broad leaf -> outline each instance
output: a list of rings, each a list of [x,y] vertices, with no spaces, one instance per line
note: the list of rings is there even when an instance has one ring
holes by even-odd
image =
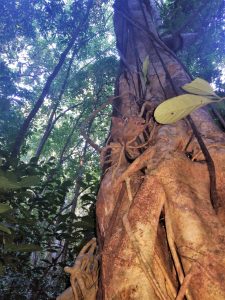
[[[40,183],[40,177],[38,176],[26,176],[28,177],[23,177],[21,181],[18,182],[18,184],[21,188],[24,187],[28,187],[36,185]]]
[[[20,245],[12,244],[7,244],[5,245],[5,249],[6,251],[15,252],[27,252],[40,251],[41,249],[41,247],[37,245],[31,244],[18,244]]]
[[[12,189],[14,190],[19,189],[25,187],[29,187],[37,184],[40,182],[40,178],[37,176],[30,176],[22,177],[20,181],[19,179],[14,172],[5,172],[2,170],[0,170],[0,189],[5,190]]]
[[[183,86],[181,88],[189,93],[198,95],[202,96],[206,96],[211,98],[215,100],[220,100],[220,97],[215,94],[213,90],[213,89],[208,82],[200,78],[197,78],[190,83],[189,83]]]
[[[196,109],[206,105],[214,101],[202,96],[186,94],[185,95],[181,95],[170,99],[165,101],[157,107],[154,113],[154,116],[157,122],[163,124],[170,124],[175,122],[185,117],[190,114],[190,113]]]
[[[143,65],[142,69],[143,75],[145,82],[147,81],[147,77],[150,60],[149,62],[149,56],[147,55],[143,63]]]
[[[5,226],[6,225],[0,224],[0,231],[10,234],[11,234],[11,233],[10,229]]]
[[[7,204],[2,203],[1,205],[0,203],[0,214],[3,213],[7,212],[7,211],[11,210],[11,207]]]

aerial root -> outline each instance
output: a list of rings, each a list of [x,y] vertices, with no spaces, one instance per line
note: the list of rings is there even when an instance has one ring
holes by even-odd
[[[191,278],[189,279],[190,276],[188,276],[189,274],[186,276],[184,275],[182,266],[176,249],[175,244],[175,240],[172,227],[170,215],[167,202],[165,202],[165,216],[166,230],[168,243],[171,253],[174,263],[175,268],[177,273],[181,288],[179,292],[177,297],[182,297],[178,295],[183,295],[180,293],[184,293],[183,296],[185,295],[188,300],[192,300],[192,298],[190,294],[187,289],[188,287],[189,282]],[[176,300],[180,300],[184,298],[176,298]]]
[[[96,295],[98,287],[98,269],[99,271],[98,262],[98,256],[96,253],[96,248],[97,246],[95,238],[91,239],[82,249],[77,257],[73,266],[64,268],[65,272],[70,273],[70,281],[74,300],[84,299],[85,300],[92,300],[96,299]],[[57,300],[66,300],[71,299],[71,290],[70,288],[65,291],[59,296],[58,295]]]
[[[191,268],[191,269],[187,275],[185,277],[181,285],[180,289],[176,298],[176,300],[183,300],[185,295],[186,295],[187,290],[192,277],[194,274],[193,270],[192,269],[194,268]]]
[[[147,261],[143,255],[143,254],[140,247],[139,246],[138,242],[135,237],[130,225],[127,214],[126,213],[123,217],[123,224],[127,234],[130,240],[134,250],[140,263],[141,267],[147,278],[150,284],[153,288],[156,294],[159,298],[161,300],[166,300],[169,298],[165,295],[164,295],[162,290],[161,289],[159,284],[155,278],[150,266]]]
[[[225,146],[223,145],[219,145],[218,147],[218,144],[212,144],[208,146],[207,149],[219,147],[220,148],[225,148]],[[200,150],[192,157],[192,161],[196,160],[198,156],[202,154],[202,150]]]
[[[128,179],[125,179],[127,190],[128,197],[130,204],[131,204],[133,200],[133,196],[132,195],[130,181],[130,177],[126,178]]]
[[[176,298],[176,294],[177,294],[176,290],[171,280],[171,279],[166,270],[164,267],[163,263],[162,263],[160,258],[156,252],[155,250],[154,257],[155,261],[157,265],[161,271],[165,279],[165,282],[167,287],[170,292],[170,293],[173,298],[171,299],[175,299]]]

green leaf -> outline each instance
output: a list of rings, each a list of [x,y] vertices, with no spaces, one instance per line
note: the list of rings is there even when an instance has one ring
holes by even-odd
[[[200,78],[196,78],[195,80],[190,83],[186,84],[187,85],[182,86],[182,89],[192,94],[200,95],[201,96],[205,96],[211,98],[215,100],[220,100],[220,97],[215,94],[213,90],[213,89],[208,82]]]
[[[148,54],[144,60],[142,70],[143,76],[146,84],[147,78],[148,70],[150,62]]]
[[[40,178],[37,176],[32,176],[22,177],[22,179],[20,181],[19,179],[14,172],[6,172],[2,170],[0,170],[0,189],[4,190],[11,189],[15,190],[18,189],[25,187],[30,187],[30,186],[38,184],[40,182]]]
[[[41,249],[41,247],[37,245],[33,244],[18,244],[20,245],[12,244],[7,244],[5,245],[5,249],[6,251],[15,252],[25,252],[40,251]]]
[[[36,176],[28,176],[24,178],[19,182],[18,183],[20,187],[28,187],[36,185],[39,183],[40,183],[40,177]]]
[[[10,229],[5,226],[6,225],[0,224],[0,231],[10,234],[11,234],[11,233]]]
[[[154,116],[157,122],[163,124],[170,124],[175,122],[185,117],[191,113],[193,111],[214,101],[208,98],[202,96],[187,94],[183,95],[181,95],[167,100],[165,101],[157,107],[154,113]]]
[[[3,204],[0,204],[0,213],[4,213],[12,209],[11,208],[8,204],[1,203]]]

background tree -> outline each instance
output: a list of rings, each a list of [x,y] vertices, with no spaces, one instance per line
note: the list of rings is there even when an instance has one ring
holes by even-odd
[[[92,111],[104,102],[106,97],[112,93],[116,70],[117,60],[113,51],[113,38],[106,40],[111,34],[112,25],[111,12],[105,4],[75,1],[65,3],[64,1],[40,1],[33,3],[26,1],[4,1],[0,3],[3,13],[0,17],[1,30],[0,35],[1,40],[0,109],[1,156],[0,165],[0,195],[2,206],[0,206],[0,224],[1,254],[0,261],[2,298],[7,299],[52,299],[67,285],[67,278],[63,270],[64,266],[73,262],[76,255],[85,242],[95,235],[94,205],[100,173],[97,154],[85,141],[80,132],[81,126]],[[103,144],[109,123],[108,117],[110,108],[103,115],[99,116],[85,128],[87,134]],[[79,29],[71,49],[64,57],[57,75],[53,78],[52,73],[68,45],[75,29]],[[41,94],[43,102],[30,120],[27,130],[21,129],[37,105]],[[19,132],[23,132],[22,147],[17,147],[16,137],[20,136]],[[51,83],[47,92],[43,97],[46,82]],[[12,149],[16,147],[16,153],[12,154]],[[85,26],[79,26],[84,20]],[[98,25],[94,22],[98,17]]]

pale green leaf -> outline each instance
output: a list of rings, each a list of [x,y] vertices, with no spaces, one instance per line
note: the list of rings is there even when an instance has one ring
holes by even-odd
[[[196,109],[206,105],[212,102],[214,102],[208,98],[202,96],[187,94],[183,95],[181,95],[167,100],[165,101],[157,107],[154,113],[154,116],[157,122],[163,124],[170,124],[175,122],[185,117],[190,114],[190,113]]]
[[[195,80],[190,83],[186,84],[187,85],[182,86],[182,89],[190,93],[202,96],[205,96],[212,97],[212,99],[216,100],[220,100],[220,97],[215,94],[213,90],[213,89],[208,82],[200,78],[196,78]]]
[[[10,234],[11,234],[11,233],[10,229],[5,226],[2,224],[0,224],[0,231]]]
[[[3,204],[0,204],[0,213],[4,213],[12,209],[11,208],[8,204],[1,203]]]
[[[149,57],[148,54],[144,60],[142,70],[143,75],[145,82],[147,81],[147,77],[149,65],[150,63]]]

